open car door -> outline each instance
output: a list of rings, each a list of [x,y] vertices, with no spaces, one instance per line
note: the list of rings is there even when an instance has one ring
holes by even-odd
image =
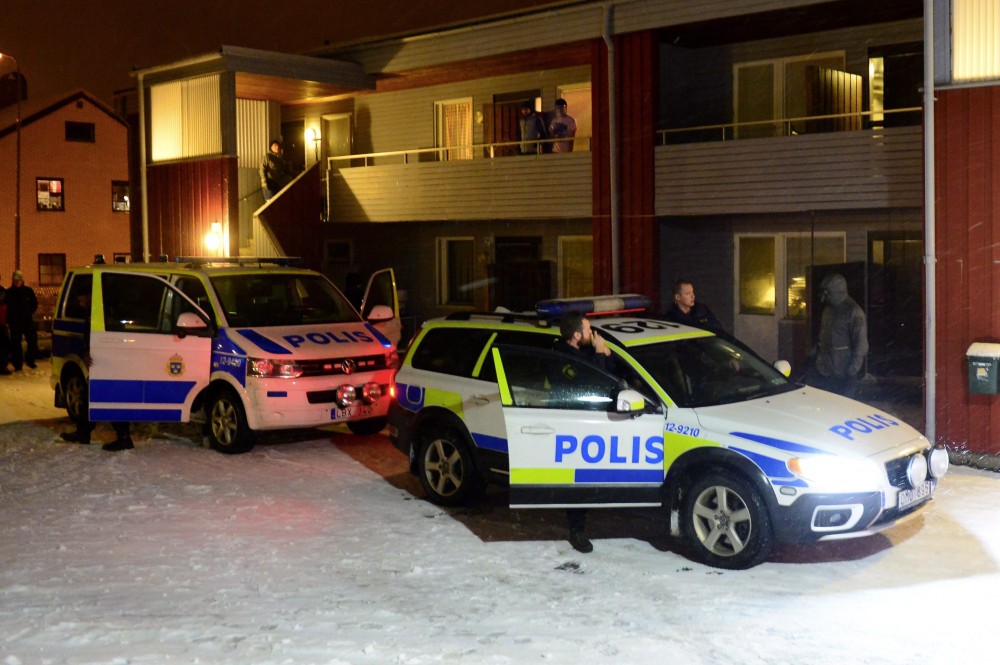
[[[524,347],[496,346],[492,351],[497,374],[508,445],[511,507],[591,507],[660,506],[664,471],[663,444],[664,420],[663,411],[648,402],[639,392],[623,387],[621,380],[581,358],[554,351]]]
[[[94,270],[93,301],[90,326],[89,415],[91,421],[188,421],[193,400],[209,381],[213,329],[208,315],[191,300],[161,277],[149,274]]]
[[[400,317],[398,293],[394,273],[390,267],[376,272],[369,279],[362,302],[361,311],[363,318],[371,323],[397,347],[402,336],[402,323]],[[375,308],[380,306],[391,310],[391,318],[386,310]]]

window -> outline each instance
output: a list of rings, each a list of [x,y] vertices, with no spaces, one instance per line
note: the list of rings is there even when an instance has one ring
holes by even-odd
[[[952,0],[952,76],[955,81],[983,80],[1000,78],[1000,49],[996,49],[998,25],[995,0]]]
[[[115,212],[130,212],[130,206],[129,183],[126,181],[112,181],[112,210]]]
[[[513,347],[508,347],[501,350],[504,373],[510,390],[513,406],[521,407],[612,412],[616,407],[616,396],[621,387],[620,380],[596,367],[587,360],[566,354]]]
[[[92,284],[92,275],[88,274],[84,275],[76,274],[72,280],[68,294],[64,302],[64,316],[67,318],[84,319],[89,315],[91,302]]]
[[[444,161],[473,159],[471,146],[473,142],[472,98],[435,102],[436,129],[435,133],[437,147],[444,148],[458,148],[449,150],[442,150],[440,159]]]
[[[64,211],[63,178],[36,178],[37,209],[40,211]]]
[[[561,236],[558,240],[558,282],[559,296],[565,298],[589,296],[593,294],[593,241],[591,236]]]
[[[65,140],[69,142],[86,142],[91,143],[95,142],[95,127],[94,123],[85,122],[65,121]]]
[[[843,234],[827,235],[816,234],[811,236],[807,234],[785,236],[785,278],[787,297],[787,307],[786,318],[801,319],[806,318],[809,289],[807,278],[812,266],[843,263],[845,252],[845,239]]]
[[[471,377],[485,344],[492,335],[492,331],[486,329],[478,330],[451,328],[441,328],[428,331],[420,344],[415,350],[411,363],[414,368],[463,377]],[[487,359],[487,363],[492,364],[492,359]]]
[[[775,245],[773,236],[741,237],[739,241],[738,261],[739,289],[739,313],[744,314],[773,315],[775,306]]]
[[[161,325],[163,314],[162,308],[166,302],[166,296],[170,289],[163,280],[152,277],[121,274],[103,274],[102,279],[104,306],[105,330],[117,332],[128,331],[153,333],[166,331],[167,326]]]
[[[39,286],[46,286],[60,285],[65,277],[66,271],[66,254],[39,254]]]
[[[470,306],[474,301],[474,244],[472,238],[437,238],[438,292],[438,304]]]

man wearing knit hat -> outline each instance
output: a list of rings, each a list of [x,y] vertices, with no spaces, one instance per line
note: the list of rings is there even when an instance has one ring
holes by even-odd
[[[25,284],[23,274],[20,270],[15,270],[12,276],[12,285],[6,290],[7,317],[11,340],[11,363],[15,371],[20,371],[23,363],[32,369],[36,368],[35,361],[38,355],[37,336],[33,315],[38,307],[37,297],[33,289]],[[22,349],[22,337],[26,343],[26,354]]]

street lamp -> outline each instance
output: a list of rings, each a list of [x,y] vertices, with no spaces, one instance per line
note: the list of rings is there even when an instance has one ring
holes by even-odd
[[[21,148],[21,95],[22,87],[19,63],[14,57],[7,54],[0,53],[0,60],[9,59],[13,61],[15,66],[15,78],[17,111],[16,112],[16,164],[15,169],[16,173],[15,184],[15,234],[14,245],[15,249],[14,264],[15,271],[20,269],[20,234],[21,230],[20,217],[20,202]]]

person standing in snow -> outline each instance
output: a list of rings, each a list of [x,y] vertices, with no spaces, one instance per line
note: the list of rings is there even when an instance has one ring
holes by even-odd
[[[821,282],[821,299],[825,304],[821,318],[812,385],[849,397],[855,396],[869,346],[867,336],[866,316],[861,307],[849,296],[846,279],[841,274],[831,274]]]
[[[29,369],[36,369],[35,361],[38,355],[37,333],[33,316],[38,307],[37,297],[33,289],[25,284],[23,274],[20,270],[14,270],[12,278],[12,286],[6,290],[7,317],[11,340],[11,362],[15,371],[20,371],[25,363]],[[25,342],[26,352],[22,349],[22,338]]]

